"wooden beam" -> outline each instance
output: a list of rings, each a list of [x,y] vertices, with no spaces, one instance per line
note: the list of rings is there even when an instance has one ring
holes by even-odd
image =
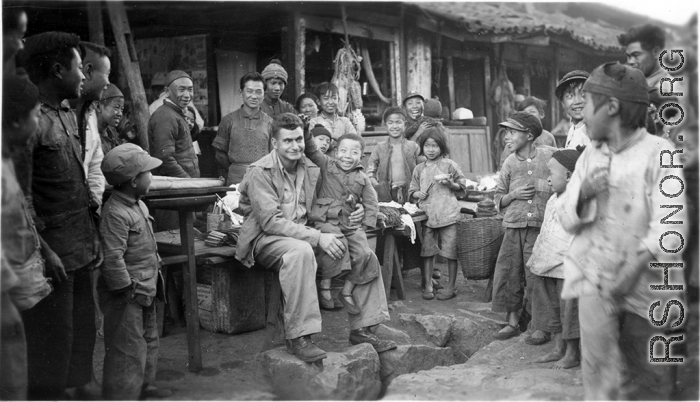
[[[297,13],[295,13],[293,35],[290,35],[290,40],[295,41],[294,63],[295,67],[295,93],[294,100],[304,92],[305,84],[305,57],[306,35],[306,21]]]
[[[555,94],[555,90],[559,79],[559,71],[560,57],[559,46],[555,44],[553,47],[553,54],[554,62],[552,66],[550,80],[549,79],[550,87],[550,109],[551,127],[553,130],[560,120],[559,115],[559,101]]]
[[[489,91],[491,84],[491,58],[488,56],[483,59],[484,79],[484,90],[485,112],[487,119],[487,125],[490,129],[490,132],[494,126],[493,115],[493,108],[490,101],[489,96]],[[491,165],[495,171],[499,170],[498,162],[494,163],[497,158],[491,157]],[[491,140],[487,140],[491,142],[488,145],[489,149],[488,152],[490,156],[492,153],[493,145]]]
[[[207,76],[207,89],[208,103],[207,107],[208,127],[217,126],[221,119],[221,111],[219,99],[219,89],[218,74],[213,42],[211,35],[206,35],[205,39],[206,47],[206,54],[207,62],[206,66]]]
[[[105,46],[103,22],[102,9],[102,1],[91,1],[87,3],[88,18],[89,38],[90,42],[103,46]]]
[[[531,77],[530,66],[528,62],[526,60],[526,63],[522,66],[524,67],[523,76],[523,86],[527,92],[527,96],[531,96],[532,95],[531,90]]]
[[[447,69],[448,89],[449,95],[450,113],[450,117],[456,108],[455,89],[453,57],[449,56],[447,58]]]
[[[426,34],[418,29],[414,28],[408,30],[407,39],[407,57],[406,61],[407,67],[407,91],[416,91],[427,99],[431,97],[432,70],[430,41]]]
[[[479,35],[466,32],[464,28],[456,27],[441,21],[423,16],[419,16],[416,21],[418,27],[440,35],[446,36],[459,41],[465,41],[491,43],[498,43],[511,42],[521,44],[543,46],[549,46],[549,37],[544,34],[532,37],[528,34],[524,35],[507,35],[487,34]]]
[[[393,95],[396,103],[392,104],[395,106],[401,105],[403,96],[403,78],[402,69],[404,68],[402,52],[403,35],[402,34],[403,29],[400,29],[395,32],[394,39],[391,45],[392,64],[393,68],[391,69],[392,77]]]
[[[452,57],[457,58],[473,61],[474,60],[481,60],[484,58],[489,56],[489,53],[486,51],[468,51],[457,49],[446,49],[446,53],[450,54]]]
[[[393,40],[393,29],[385,27],[380,27],[369,24],[352,21],[347,21],[348,29],[348,35],[358,37],[370,39],[375,39],[390,42]],[[304,15],[303,17],[306,22],[306,29],[316,31],[334,33],[344,35],[345,33],[341,19]]]
[[[125,72],[131,98],[133,110],[133,119],[138,131],[139,143],[144,150],[149,151],[148,134],[148,122],[150,115],[147,109],[148,105],[143,84],[138,60],[127,16],[122,1],[108,1],[107,5],[116,44],[123,71]]]

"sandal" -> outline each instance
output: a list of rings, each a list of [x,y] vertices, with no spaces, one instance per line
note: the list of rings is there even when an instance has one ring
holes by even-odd
[[[423,290],[422,298],[425,300],[430,300],[434,299],[435,296],[433,291]]]
[[[325,288],[317,287],[318,293],[318,298],[320,306],[321,309],[331,311],[339,309],[337,308],[336,308],[332,294],[330,299],[326,299],[322,294],[322,291],[329,291],[330,293],[331,289],[329,288]]]
[[[548,342],[550,339],[550,335],[545,334],[545,336],[541,337],[535,337],[529,336],[529,337],[525,339],[525,343],[536,346],[541,345]]]
[[[352,294],[344,294],[341,292],[339,296],[340,300],[346,308],[349,314],[360,314],[361,312],[360,308],[356,305],[355,301]]]
[[[503,333],[497,332],[494,336],[494,338],[500,340],[504,340],[509,339],[515,336],[519,336],[521,333],[519,327],[508,324],[506,327],[510,327],[515,331]]]

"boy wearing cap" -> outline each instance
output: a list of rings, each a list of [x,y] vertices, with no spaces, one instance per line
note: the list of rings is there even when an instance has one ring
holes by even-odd
[[[315,143],[317,148],[325,155],[332,157],[334,153],[333,151],[331,134],[324,126],[320,124],[316,124],[310,131]]]
[[[159,270],[160,261],[147,207],[140,198],[148,192],[152,177],[151,170],[161,165],[162,161],[152,157],[135,144],[123,144],[110,151],[102,161],[102,169],[108,183],[114,187],[112,195],[103,208],[99,228],[105,252],[105,260],[100,269],[102,275],[98,279],[97,287],[104,316],[105,355],[103,377],[103,398],[110,400],[134,400],[154,394],[156,389],[148,384],[155,380],[158,348],[158,334],[154,301],[161,281]]]
[[[265,68],[261,74],[264,80],[265,88],[265,96],[261,106],[264,113],[273,118],[282,113],[296,113],[294,106],[280,98],[286,87],[288,78],[288,74],[281,64],[281,60],[273,59]]]
[[[523,111],[531,114],[537,117],[542,121],[545,116],[546,101],[540,99],[534,96],[526,97],[526,98],[517,105],[516,111]],[[548,131],[543,129],[541,135],[532,143],[536,146],[547,146],[556,148],[557,146],[555,136]],[[503,151],[501,154],[501,161],[500,165],[502,166],[505,159],[513,153],[508,147],[504,147]]]
[[[682,165],[675,164],[671,155],[675,147],[668,141],[648,134],[644,129],[649,99],[645,78],[639,70],[612,61],[597,67],[583,86],[585,97],[584,117],[592,143],[582,154],[567,189],[555,204],[562,226],[575,236],[564,262],[565,282],[561,293],[564,299],[578,298],[581,339],[582,365],[585,399],[641,399],[660,400],[669,399],[673,383],[670,377],[671,364],[650,363],[650,339],[670,329],[670,324],[679,320],[678,310],[671,307],[668,319],[660,320],[663,312],[654,305],[666,306],[669,299],[682,300],[682,291],[673,290],[653,291],[651,285],[668,283],[683,288],[684,281],[682,269],[659,269],[649,264],[659,261],[672,264],[681,262],[682,237],[687,236],[686,223],[688,216],[685,208],[674,211],[663,206],[667,204],[687,205],[682,180],[683,176]],[[655,342],[652,357],[663,357],[663,342]]]
[[[123,143],[126,139],[120,138],[117,128],[123,116],[124,104],[124,96],[117,86],[111,83],[104,92],[102,99],[96,105],[98,129],[99,130],[103,154],[105,154],[115,147]]]
[[[349,118],[337,115],[338,97],[339,90],[333,83],[325,82],[318,85],[315,89],[315,94],[319,100],[321,112],[316,118],[312,118],[309,122],[309,127],[314,127],[318,124],[322,125],[331,133],[332,139],[336,140],[341,136],[348,133],[356,134],[357,131]]]
[[[425,104],[426,101],[424,97],[416,91],[409,91],[402,103],[406,118],[406,127],[404,133],[407,139],[416,138],[423,131],[428,128],[428,124],[423,125],[422,127]]]
[[[378,143],[375,147],[367,162],[367,173],[378,195],[379,202],[386,202],[395,201],[401,204],[408,201],[408,189],[413,172],[419,161],[420,149],[416,143],[405,138],[406,116],[405,112],[402,108],[390,107],[384,112],[383,120],[387,128],[389,140]]]
[[[532,321],[534,329],[547,333],[552,333],[555,345],[554,350],[535,360],[536,364],[555,361],[551,368],[566,369],[580,365],[579,346],[580,333],[579,329],[577,300],[563,300],[560,296],[564,280],[563,262],[572,240],[573,236],[564,230],[556,213],[554,205],[559,195],[564,192],[571,177],[580,154],[579,150],[564,149],[554,152],[547,163],[550,173],[548,181],[554,193],[547,202],[541,230],[532,251],[532,255],[526,264],[532,273],[531,279],[532,293]]]
[[[525,266],[532,253],[532,249],[540,231],[547,201],[552,193],[547,180],[549,174],[547,163],[553,152],[548,148],[538,148],[533,145],[534,140],[541,134],[542,128],[540,121],[537,117],[525,112],[515,112],[506,121],[498,124],[506,129],[505,142],[513,153],[505,161],[498,177],[494,200],[497,208],[504,215],[502,224],[505,229],[504,237],[496,264],[493,281],[493,294],[492,311],[497,312],[506,312],[508,324],[494,336],[498,339],[507,339],[520,334],[518,311],[523,310],[522,316],[528,317],[531,298],[529,293],[530,271]]]
[[[148,123],[148,132],[151,155],[163,161],[162,165],[155,173],[165,176],[188,178],[198,178],[200,174],[198,162],[189,127],[184,117],[184,110],[189,104],[193,97],[193,82],[190,76],[183,71],[173,70],[167,75],[166,84],[168,94],[163,103],[151,116]]]
[[[564,109],[571,120],[572,125],[569,129],[565,144],[565,148],[570,149],[575,149],[579,146],[586,147],[590,145],[590,140],[587,134],[585,124],[583,117],[584,97],[582,89],[584,83],[589,76],[588,72],[580,70],[575,70],[568,73],[559,81],[555,90],[555,95],[560,101]]]

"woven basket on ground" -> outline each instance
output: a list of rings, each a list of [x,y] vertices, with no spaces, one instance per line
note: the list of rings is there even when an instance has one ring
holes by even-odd
[[[481,280],[491,278],[493,274],[496,262],[502,242],[504,230],[501,225],[502,221],[502,215],[496,215],[487,217],[464,219],[460,220],[457,224],[458,238],[458,255],[463,273],[466,279],[475,280]]]

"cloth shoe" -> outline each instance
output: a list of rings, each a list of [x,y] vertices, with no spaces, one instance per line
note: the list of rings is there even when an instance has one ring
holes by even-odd
[[[286,344],[287,352],[295,356],[305,362],[310,363],[327,358],[326,353],[312,342],[309,336],[302,336],[295,339],[286,339]]]
[[[349,340],[352,345],[357,345],[363,343],[368,343],[372,345],[375,349],[377,353],[383,352],[397,348],[395,342],[388,340],[383,340],[379,339],[376,335],[370,332],[367,327],[363,327],[363,328],[355,330],[351,330]]]
[[[323,297],[322,292],[322,291],[326,291],[326,290],[330,292],[331,291],[330,287],[329,289],[320,288],[319,286],[318,291],[318,298],[320,306],[321,309],[326,310],[332,311],[337,309],[334,300],[331,293],[331,298],[330,300]]]

